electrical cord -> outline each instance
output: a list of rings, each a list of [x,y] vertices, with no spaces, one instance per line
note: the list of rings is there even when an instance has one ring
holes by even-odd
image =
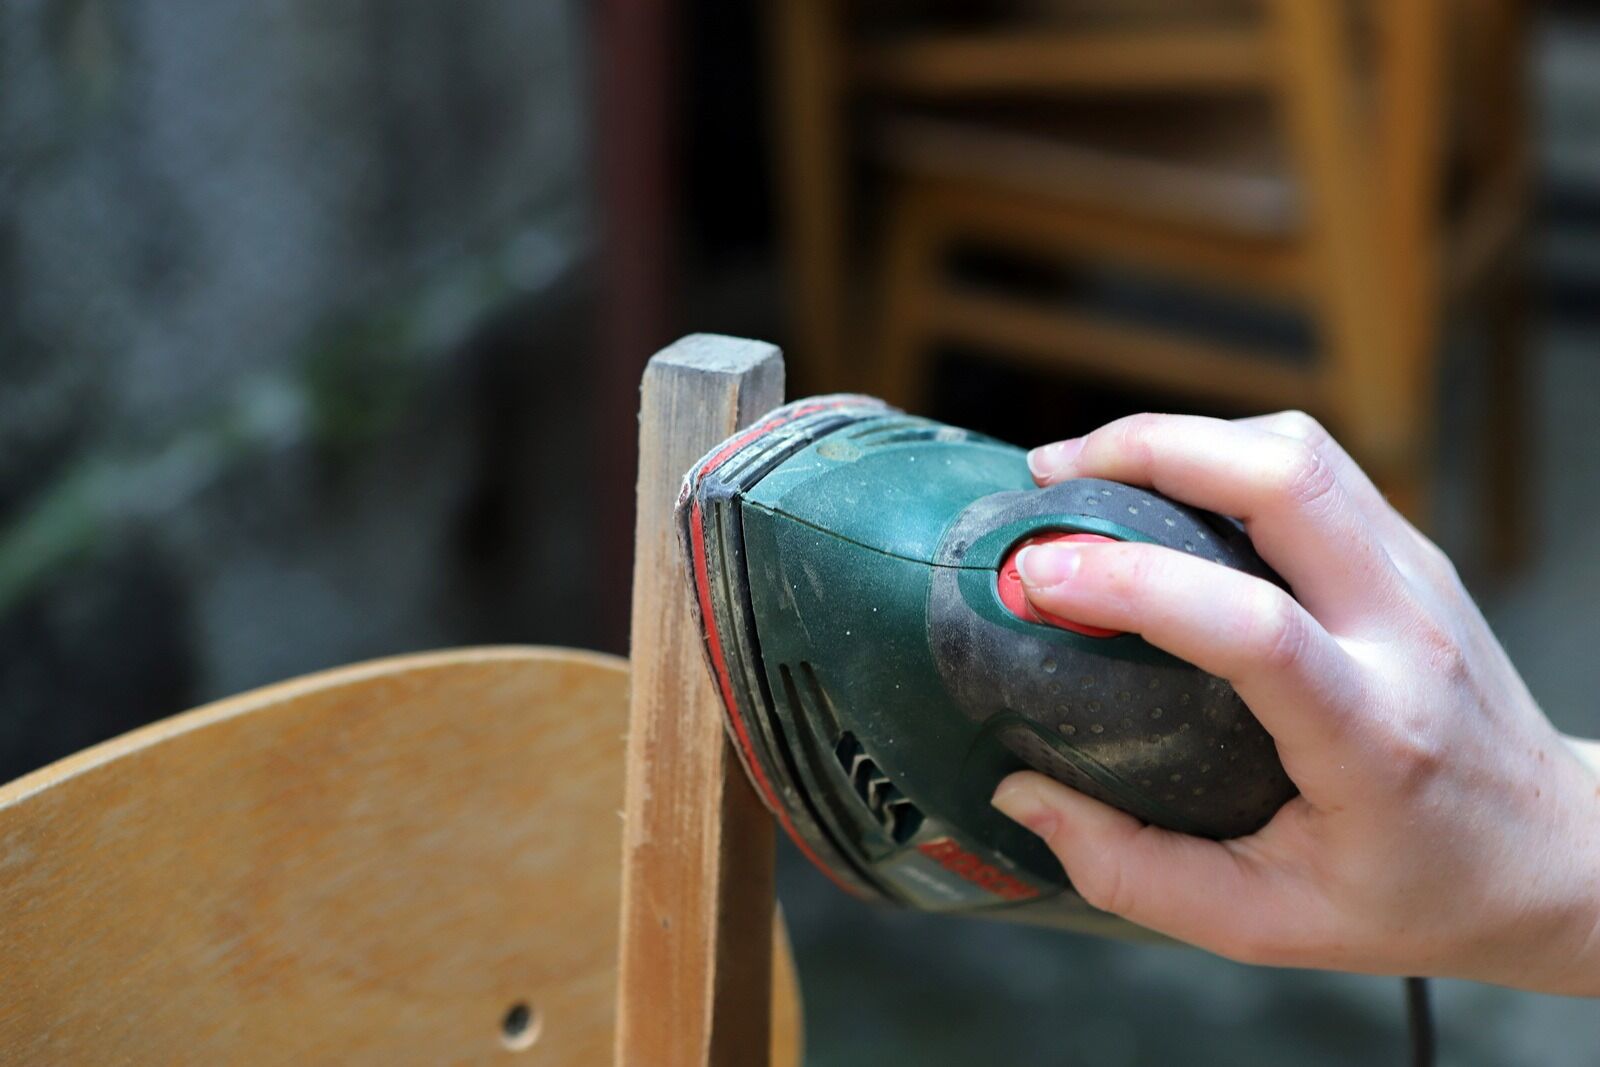
[[[1409,1033],[1411,1067],[1433,1067],[1435,1060],[1435,1037],[1428,982],[1425,977],[1407,977],[1403,980]]]

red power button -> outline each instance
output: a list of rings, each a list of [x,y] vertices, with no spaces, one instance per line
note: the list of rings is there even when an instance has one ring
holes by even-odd
[[[1014,616],[1025,621],[1050,625],[1087,636],[1100,638],[1116,636],[1122,632],[1088,625],[1038,610],[1026,597],[1015,560],[1022,549],[1028,546],[1064,542],[1089,543],[1109,542],[1116,539],[1097,534],[1083,533],[1052,532],[1038,535],[1024,540],[1013,546],[1003,562],[997,576],[997,592],[1003,604]]]

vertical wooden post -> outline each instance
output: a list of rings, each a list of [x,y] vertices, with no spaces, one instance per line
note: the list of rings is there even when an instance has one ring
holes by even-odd
[[[1266,7],[1276,55],[1279,105],[1283,112],[1293,164],[1307,199],[1305,239],[1312,279],[1312,306],[1327,357],[1322,372],[1322,389],[1334,427],[1398,508],[1423,525],[1425,486],[1414,427],[1418,416],[1407,408],[1405,382],[1410,370],[1396,345],[1398,317],[1388,310],[1393,288],[1379,253],[1376,173],[1369,129],[1354,90],[1355,59],[1343,5],[1310,0],[1272,0]]]
[[[1377,11],[1380,115],[1377,139],[1378,192],[1374,203],[1383,237],[1380,264],[1393,275],[1386,313],[1394,319],[1396,354],[1405,366],[1405,406],[1420,416],[1433,416],[1443,292],[1439,277],[1444,217],[1441,202],[1447,122],[1445,116],[1449,17],[1447,0],[1409,0],[1405,3],[1384,5]],[[1418,417],[1416,431],[1430,446],[1437,427],[1433,418]]]
[[[642,380],[631,638],[632,678],[630,730],[627,749],[620,964],[616,1058],[617,1067],[750,1067],[768,1063],[773,893],[773,822],[750,787],[724,733],[720,703],[703,658],[673,523],[673,507],[685,472],[711,447],[783,400],[783,361],[777,349],[765,343],[697,334],[680,340],[652,357]]]
[[[776,143],[775,177],[779,188],[780,225],[787,277],[789,330],[799,383],[808,392],[824,392],[859,386],[859,369],[851,363],[847,299],[850,262],[847,139],[844,104],[846,73],[841,66],[844,14],[839,0],[777,0],[767,5]]]

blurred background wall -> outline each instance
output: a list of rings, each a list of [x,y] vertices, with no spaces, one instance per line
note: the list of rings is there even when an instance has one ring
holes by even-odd
[[[562,442],[585,432],[586,324],[577,308],[578,270],[592,244],[583,24],[576,6],[557,4],[52,2],[5,5],[0,22],[0,530],[0,770],[6,777],[183,705],[321,666],[397,650],[494,638],[593,641],[575,572],[558,560],[583,551],[587,487],[562,489]]]
[[[1347,218],[1376,245],[1406,217],[1430,243],[1413,291],[1317,297],[1344,276],[1296,243],[1308,199],[1271,179],[1292,150],[1245,136],[1214,105],[1251,96],[1188,70],[1205,54],[1256,69],[1202,33],[1196,12],[1245,26],[1252,4],[1090,3],[856,4],[827,39],[803,20],[832,4],[384,2],[20,0],[0,8],[0,779],[190,705],[317,668],[407,649],[501,640],[623,649],[637,374],[651,348],[690,328],[769,337],[791,345],[795,389],[894,389],[930,413],[1031,444],[1150,406],[1233,414],[1299,395],[1341,417],[1464,571],[1534,690],[1563,729],[1599,735],[1600,550],[1593,535],[1600,448],[1590,431],[1600,398],[1600,14],[1581,3],[1539,5],[1512,52],[1485,51],[1453,30],[1419,38],[1446,85],[1473,87],[1510,59],[1526,65],[1529,96],[1508,95],[1522,141],[1485,142],[1473,111],[1417,109],[1409,140],[1505,162],[1504,143],[1529,146],[1503,237],[1520,252],[1531,314],[1506,318],[1524,394],[1515,423],[1494,421],[1505,391],[1480,314],[1511,289],[1506,274],[1450,304],[1450,165],[1406,186],[1422,209],[1395,215],[1398,189],[1358,183]],[[1398,1063],[1402,1047],[1399,989],[1390,981],[1246,969],[1200,955],[863,909],[785,852],[779,872],[807,996],[811,1064]],[[1589,1064],[1600,1060],[1600,1014],[1589,1004],[1445,982],[1438,998],[1446,1064]],[[1324,305],[1354,302],[1375,376],[1335,404],[1323,378],[1294,378],[1336,348]],[[1006,39],[1036,49],[1086,27],[1090,42],[1065,64],[886,50],[898,42]],[[915,277],[989,299],[962,329],[916,330]],[[1134,28],[1189,41],[1157,61],[1120,62],[1093,32]],[[1352,15],[1349,86],[1380,66],[1370,24]],[[1188,240],[1174,270],[1138,269],[1125,250],[1169,247]],[[1220,350],[1264,353],[1261,371],[1229,376]],[[1527,519],[1498,544],[1494,505],[1510,500]],[[1494,33],[1510,1],[1458,5]],[[960,241],[894,243],[961,223]],[[816,237],[833,232],[836,262],[819,272]],[[908,376],[883,365],[888,350],[917,352]],[[1393,256],[1369,251],[1352,269],[1379,275]],[[911,193],[954,213],[907,216]],[[1243,149],[1203,168],[1187,152]],[[1181,158],[1144,154],[1146,129]],[[1516,463],[1495,469],[1509,431]]]

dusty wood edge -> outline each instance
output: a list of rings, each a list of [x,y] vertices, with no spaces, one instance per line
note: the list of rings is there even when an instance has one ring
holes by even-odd
[[[766,342],[692,334],[657,354],[646,367],[641,384],[640,449],[630,643],[633,670],[625,787],[616,1062],[627,1067],[751,1067],[770,1058],[771,925],[774,913],[772,820],[750,785],[726,735],[720,698],[708,672],[679,547],[674,510],[684,473],[711,449],[783,401],[783,367],[780,350]]]
[[[602,668],[628,672],[628,660],[611,654],[552,646],[503,646],[466,647],[390,656],[315,672],[232,696],[158,720],[72,754],[0,786],[0,811],[68,779],[171,739],[267,708],[309,693],[331,691],[377,678],[471,663],[540,662],[555,659],[585,661]]]
[[[779,361],[772,373],[782,373],[781,352],[778,346],[765,341],[715,334],[698,333],[686,335],[655,354],[646,366],[645,374],[649,374],[652,368],[681,368],[695,372],[737,378],[763,371],[771,360]]]

